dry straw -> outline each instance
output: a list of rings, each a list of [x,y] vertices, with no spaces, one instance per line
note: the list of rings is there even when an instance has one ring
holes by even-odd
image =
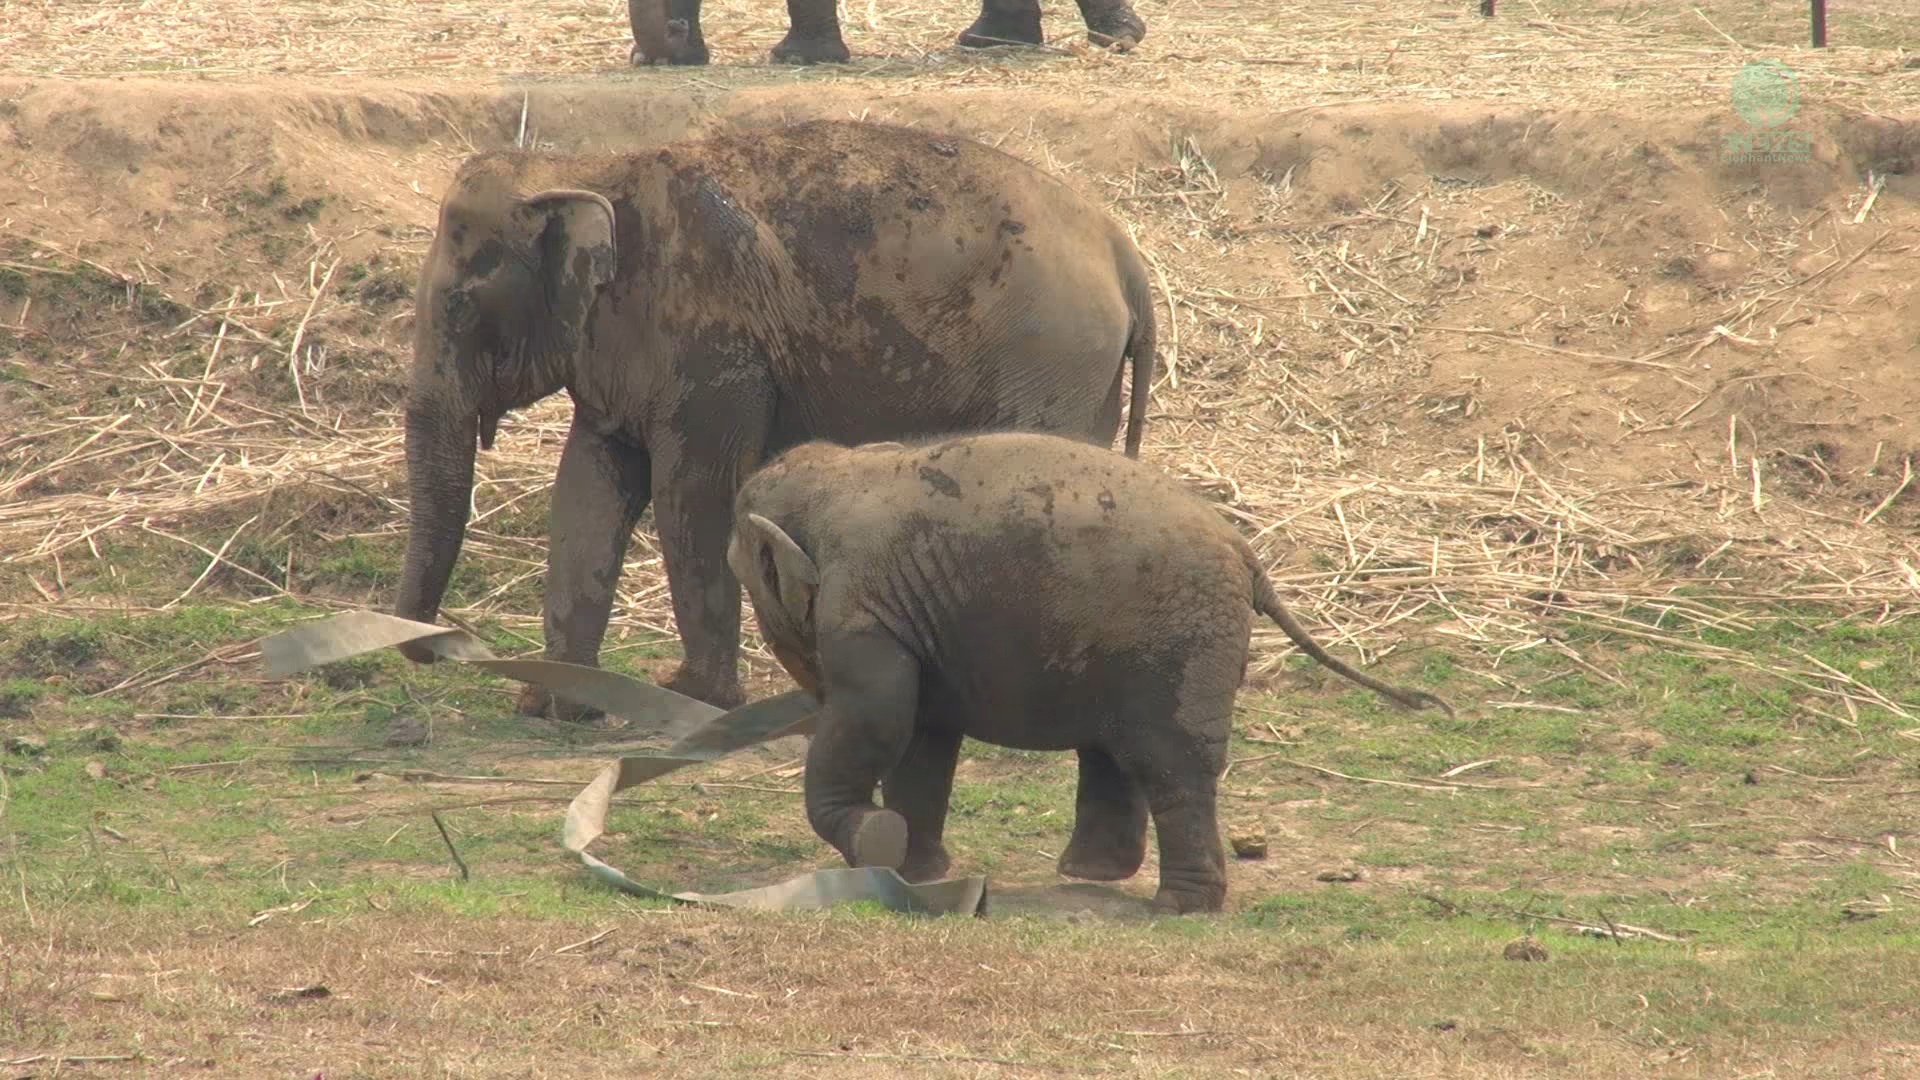
[[[1500,666],[1515,651],[1549,648],[1611,681],[1607,657],[1575,650],[1568,627],[1765,671],[1806,692],[1809,711],[1847,726],[1864,707],[1919,713],[1809,656],[1780,661],[1709,643],[1701,631],[1758,628],[1788,602],[1825,604],[1832,620],[1892,621],[1920,610],[1920,546],[1887,501],[1844,518],[1766,488],[1757,447],[1734,447],[1732,462],[1606,487],[1554,472],[1550,448],[1524,430],[1457,454],[1404,454],[1390,474],[1351,465],[1382,434],[1349,402],[1389,394],[1414,363],[1416,335],[1467,335],[1597,372],[1625,368],[1674,373],[1697,351],[1768,332],[1793,297],[1848,269],[1738,296],[1686,342],[1639,356],[1562,349],[1513,329],[1447,325],[1428,318],[1418,260],[1381,260],[1327,230],[1248,222],[1229,207],[1202,145],[1172,145],[1168,167],[1075,181],[1100,192],[1155,256],[1164,364],[1145,454],[1215,500],[1273,566],[1286,598],[1331,646],[1375,661],[1418,640],[1449,643],[1498,699],[1526,693]],[[140,533],[190,550],[209,570],[242,541],[308,537],[298,499],[360,509],[366,535],[394,537],[405,528],[400,422],[390,398],[368,409],[354,401],[311,341],[401,347],[406,336],[388,320],[368,343],[353,340],[364,319],[335,285],[340,256],[324,239],[308,250],[302,279],[199,308],[165,333],[168,358],[113,372],[144,407],[32,419],[0,438],[0,551],[51,600],[66,562],[96,558],[99,537]],[[969,11],[953,3],[857,5],[842,14],[861,65],[799,74],[721,68],[659,77],[732,86],[781,78],[872,79],[876,94],[991,86],[1097,95],[1165,88],[1277,110],[1379,98],[1609,99],[1628,92],[1675,100],[1723,95],[1728,41],[1676,34],[1673,19],[1570,23],[1524,3],[1485,23],[1456,5],[1140,3],[1158,35],[1149,59],[1083,51],[1071,8],[1050,7],[1048,28],[1075,58],[934,62]],[[12,0],[0,36],[6,68],[46,76],[186,68],[205,75],[605,72],[625,54],[626,34],[611,4],[127,3],[76,4]],[[566,427],[567,405],[551,400],[508,422],[496,451],[482,455],[465,558],[485,561],[495,588],[457,616],[535,628],[538,612],[503,609],[501,597],[544,572],[544,541],[500,530],[502,516],[544,495]],[[1231,243],[1251,227],[1282,238],[1306,286],[1298,292],[1227,284],[1190,269],[1183,245]],[[1865,79],[1883,56],[1842,48],[1794,62],[1829,100],[1885,109],[1920,99],[1920,79]],[[671,635],[671,612],[657,546],[643,533],[622,581],[612,642]],[[782,30],[779,4],[731,0],[706,6],[707,39],[722,60],[757,60]],[[1461,217],[1386,196],[1352,215],[1353,227],[1403,230],[1410,251]],[[1290,649],[1276,629],[1256,632],[1255,679],[1272,675]],[[77,259],[41,240],[22,273],[63,274]],[[1333,355],[1332,371],[1304,365],[1282,337]],[[140,270],[92,263],[93,268],[158,291]],[[284,576],[229,567],[269,593]],[[1274,177],[1267,196],[1283,205],[1289,178]],[[203,572],[175,600],[205,590]]]
[[[1920,18],[1896,0],[1850,3],[1835,17],[1829,50],[1801,50],[1807,34],[1805,6],[1704,3],[1670,5],[1639,0],[1520,0],[1483,19],[1474,0],[1137,0],[1151,44],[1135,57],[1114,59],[1088,47],[1076,9],[1060,0],[1043,4],[1047,47],[954,64],[952,40],[978,10],[969,0],[840,0],[837,9],[856,64],[795,73],[768,69],[763,61],[787,28],[781,0],[706,0],[701,23],[716,61],[730,66],[690,72],[648,72],[635,78],[721,89],[793,79],[870,79],[881,97],[935,87],[1060,92],[1080,101],[1115,94],[1172,93],[1158,100],[1230,100],[1271,112],[1332,102],[1466,98],[1567,107],[1608,105],[1630,95],[1674,106],[1691,100],[1724,104],[1729,57],[1789,54],[1808,94],[1832,105],[1892,112],[1920,101],[1920,79],[1878,80],[1867,77],[1902,61],[1861,47],[1914,46]],[[0,29],[0,72],[63,77],[187,73],[211,79],[301,76],[472,78],[609,74],[623,70],[630,40],[623,6],[611,0],[439,0],[419,3],[313,0],[261,4],[246,0],[8,0]]]

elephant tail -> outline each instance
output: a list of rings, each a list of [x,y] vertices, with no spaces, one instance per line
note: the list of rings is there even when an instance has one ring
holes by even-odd
[[[1131,362],[1132,385],[1125,440],[1125,455],[1138,459],[1144,432],[1151,388],[1156,366],[1156,329],[1153,297],[1146,276],[1144,262],[1136,251],[1133,258],[1134,266],[1127,285],[1128,301],[1132,316],[1132,326],[1125,353]]]
[[[1438,696],[1422,691],[1395,686],[1358,671],[1330,654],[1315,641],[1282,603],[1270,579],[1249,547],[1242,542],[1242,553],[1252,578],[1254,608],[1277,624],[1300,649],[1315,660],[1346,678],[1370,689],[1406,708],[1437,707],[1451,717],[1455,715],[1453,708]]]

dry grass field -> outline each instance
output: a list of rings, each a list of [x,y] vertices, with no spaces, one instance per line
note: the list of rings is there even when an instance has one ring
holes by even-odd
[[[967,53],[949,45],[974,12],[957,1],[842,5],[853,64],[802,70],[766,63],[786,16],[771,0],[720,0],[703,13],[712,67],[631,69],[624,11],[603,1],[240,4],[231,0],[7,0],[0,23],[0,1076],[445,1077],[723,1076],[1920,1077],[1920,385],[1920,13],[1903,0],[1834,0],[1828,50],[1810,50],[1799,0],[1504,0],[1491,20],[1466,1],[1138,0],[1149,37],[1127,56],[1088,49],[1072,5],[1047,4],[1048,48]],[[932,920],[861,909],[768,915],[645,904],[598,886],[562,855],[560,811],[630,734],[516,719],[511,684],[379,654],[278,681],[261,673],[259,638],[320,613],[390,605],[407,516],[400,422],[415,276],[452,168],[478,148],[622,149],[781,120],[846,115],[979,137],[1061,176],[1127,223],[1155,268],[1162,354],[1144,457],[1190,482],[1247,532],[1293,607],[1331,649],[1462,705],[1457,720],[1390,710],[1258,630],[1221,812],[1230,833],[1264,835],[1267,856],[1233,861],[1226,914],[1148,919],[1156,864],[1116,887],[1069,883],[1052,872],[1072,815],[1072,759],[969,746],[953,798],[955,871],[990,876],[988,917]],[[637,878],[677,889],[746,888],[837,863],[800,813],[800,748],[778,744],[674,775],[626,797],[596,851]],[[563,397],[509,417],[481,462],[475,521],[447,606],[505,655],[537,652],[548,486],[569,414]],[[651,523],[633,546],[603,663],[646,677],[672,664],[677,646]],[[1790,161],[1730,162],[1734,75],[1755,59],[1787,64],[1798,92]],[[752,693],[787,682],[749,637]],[[453,871],[433,811],[472,873]]]

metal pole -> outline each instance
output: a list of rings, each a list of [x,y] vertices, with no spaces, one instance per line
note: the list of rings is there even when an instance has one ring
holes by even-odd
[[[1827,46],[1827,35],[1826,0],[1811,0],[1811,19],[1812,43],[1814,47],[1823,48]]]

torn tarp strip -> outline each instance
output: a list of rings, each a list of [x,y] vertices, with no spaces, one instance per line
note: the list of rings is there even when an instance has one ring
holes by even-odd
[[[757,744],[812,731],[818,702],[798,689],[727,711],[613,671],[539,659],[502,659],[467,632],[360,610],[309,623],[267,638],[260,644],[270,677],[279,677],[408,642],[421,644],[441,658],[478,667],[547,689],[648,729],[676,736],[676,741],[659,753],[624,756],[610,764],[571,801],[563,823],[562,841],[594,878],[629,894],[688,903],[763,910],[809,910],[852,901],[873,900],[894,911],[929,914],[984,914],[986,879],[977,876],[920,884],[906,882],[892,868],[827,868],[767,887],[715,894],[662,892],[635,882],[586,850],[602,834],[614,794],[684,767],[704,763]]]

